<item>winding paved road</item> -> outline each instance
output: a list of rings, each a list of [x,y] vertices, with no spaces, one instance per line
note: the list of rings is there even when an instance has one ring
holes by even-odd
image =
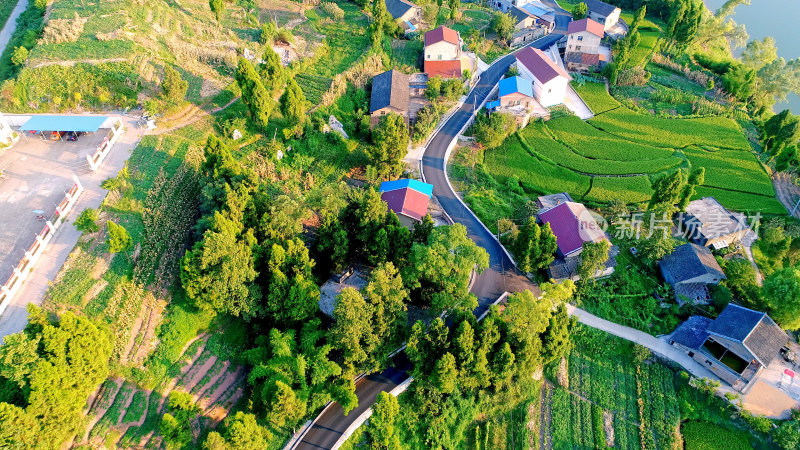
[[[472,212],[461,203],[446,178],[446,164],[447,148],[474,114],[474,109],[482,103],[515,60],[514,52],[494,62],[482,75],[462,106],[439,130],[427,147],[422,162],[422,169],[424,180],[434,186],[433,194],[446,212],[456,222],[464,225],[470,238],[489,253],[490,265],[476,280],[471,291],[478,298],[479,306],[474,312],[477,317],[505,292],[515,292],[527,289],[538,291],[535,285],[518,272],[500,245]],[[351,424],[370,407],[380,391],[390,391],[407,379],[408,365],[404,364],[400,367],[392,367],[379,374],[369,376],[357,381],[356,392],[360,405],[346,416],[336,403],[321,413],[304,437],[291,448],[296,449],[331,449]],[[540,49],[548,48],[564,35],[556,32],[528,45]],[[557,29],[566,28],[569,18],[564,22],[559,20],[564,15],[557,15]]]

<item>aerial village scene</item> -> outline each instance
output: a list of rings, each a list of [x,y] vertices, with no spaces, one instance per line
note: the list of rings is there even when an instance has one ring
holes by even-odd
[[[800,450],[800,33],[799,0],[0,0],[0,449],[396,450],[401,449],[515,450]]]

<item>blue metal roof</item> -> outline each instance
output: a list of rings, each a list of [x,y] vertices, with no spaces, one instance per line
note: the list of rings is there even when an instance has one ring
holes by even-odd
[[[20,129],[20,131],[63,131],[86,132],[96,132],[108,118],[105,116],[67,116],[45,115],[36,115],[27,121]]]
[[[433,185],[412,179],[401,179],[397,180],[382,182],[380,186],[380,192],[382,193],[399,189],[409,188],[428,196],[429,197],[432,195]]]
[[[408,30],[410,32],[412,32],[416,30],[416,28],[410,21],[406,21],[407,26],[409,27]]]
[[[531,81],[525,78],[518,76],[507,78],[500,80],[499,85],[499,96],[502,97],[510,94],[519,93],[533,98],[533,90]]]
[[[486,108],[488,109],[492,109],[497,108],[501,105],[500,100],[494,100],[496,101],[491,101],[486,103]]]

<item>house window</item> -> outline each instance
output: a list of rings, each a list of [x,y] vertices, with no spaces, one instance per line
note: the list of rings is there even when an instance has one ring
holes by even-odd
[[[550,93],[552,92],[552,90],[550,87],[547,92]]]
[[[438,56],[438,60],[442,60],[442,56],[440,53]]]
[[[576,46],[575,49],[576,51],[580,51],[581,47],[580,45]]]
[[[694,352],[688,352],[688,356],[690,357],[694,357]]]
[[[580,41],[584,40],[583,39],[583,36],[577,36],[577,40]]]

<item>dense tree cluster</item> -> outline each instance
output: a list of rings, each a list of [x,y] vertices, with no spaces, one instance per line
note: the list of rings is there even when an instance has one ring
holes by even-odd
[[[50,319],[47,313],[35,306],[29,305],[29,323],[23,332],[6,336],[0,350],[0,448],[62,448],[70,437],[81,431],[85,423],[82,411],[90,394],[108,375],[112,344],[107,331],[97,326],[88,319],[66,312],[57,320]]]
[[[530,216],[520,228],[513,224],[510,229],[502,237],[503,242],[510,247],[514,255],[518,268],[524,272],[534,272],[540,269],[545,269],[553,262],[557,250],[556,239],[548,222],[539,227],[534,216]]]
[[[545,283],[541,286],[543,293],[538,299],[529,291],[511,294],[504,310],[495,309],[480,323],[470,314],[458,314],[449,328],[438,317],[428,326],[418,321],[412,328],[406,352],[413,365],[412,373],[417,381],[410,392],[410,405],[405,424],[414,428],[413,436],[421,436],[426,440],[415,444],[432,448],[449,447],[463,438],[463,424],[470,422],[476,404],[490,395],[501,397],[511,392],[519,385],[524,385],[542,365],[562,356],[570,347],[569,332],[570,320],[562,304],[574,293],[575,285],[568,281],[559,285]]]

